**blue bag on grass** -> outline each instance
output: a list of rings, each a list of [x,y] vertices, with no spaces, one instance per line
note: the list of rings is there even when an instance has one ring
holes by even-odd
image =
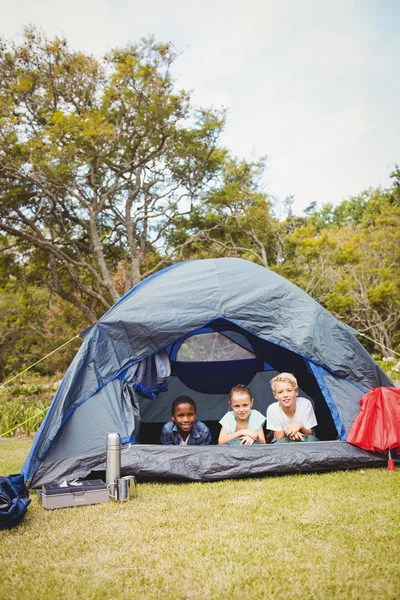
[[[0,529],[10,528],[16,526],[23,518],[30,502],[28,490],[25,485],[23,476],[20,474],[13,474],[6,477],[0,476]]]

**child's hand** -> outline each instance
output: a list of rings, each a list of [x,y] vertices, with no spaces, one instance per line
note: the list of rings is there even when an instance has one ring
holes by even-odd
[[[254,440],[252,441],[257,441],[258,439],[258,431],[251,430],[247,429],[243,429],[240,431],[241,435],[240,437],[245,436],[251,437]]]
[[[244,435],[240,437],[241,441],[240,442],[241,445],[251,445],[253,444],[255,440],[254,440],[253,436],[249,435]],[[253,431],[252,433],[254,433]]]
[[[294,439],[295,440],[300,441],[304,438],[300,432],[302,425],[301,423],[296,423],[294,422],[289,424],[284,428],[284,432],[286,436],[290,439]],[[302,437],[297,437],[300,436]]]

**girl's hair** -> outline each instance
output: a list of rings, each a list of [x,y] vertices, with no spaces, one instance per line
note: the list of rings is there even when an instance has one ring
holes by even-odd
[[[248,386],[242,384],[238,384],[234,386],[233,386],[229,394],[229,402],[231,402],[232,398],[235,393],[248,395],[251,401],[252,399],[252,394]]]
[[[296,379],[293,374],[284,372],[282,372],[270,380],[272,391],[274,391],[275,383],[284,381],[288,381],[292,384],[295,389],[298,389],[298,384]]]

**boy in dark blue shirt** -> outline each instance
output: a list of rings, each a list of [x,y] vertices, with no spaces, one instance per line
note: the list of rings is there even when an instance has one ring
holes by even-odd
[[[173,401],[171,411],[171,421],[165,424],[162,430],[161,437],[161,443],[164,445],[203,445],[210,444],[211,440],[211,435],[210,431],[206,425],[197,419],[196,406],[194,401],[188,396],[179,396]]]

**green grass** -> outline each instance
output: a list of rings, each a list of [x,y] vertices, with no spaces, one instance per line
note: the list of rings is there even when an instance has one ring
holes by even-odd
[[[199,484],[138,484],[138,500],[49,511],[40,505],[34,492],[24,522],[14,530],[0,532],[0,598],[10,600],[59,598],[112,599],[206,599],[287,598],[387,600],[400,598],[400,472],[389,473],[383,468],[362,471],[336,472],[319,475],[301,475]],[[18,472],[31,443],[28,439],[0,441],[0,473]]]

